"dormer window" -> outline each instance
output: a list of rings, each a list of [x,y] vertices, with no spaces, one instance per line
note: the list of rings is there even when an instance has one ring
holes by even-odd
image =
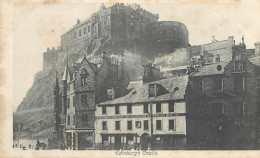
[[[149,97],[155,97],[156,95],[156,84],[150,84],[149,87]]]

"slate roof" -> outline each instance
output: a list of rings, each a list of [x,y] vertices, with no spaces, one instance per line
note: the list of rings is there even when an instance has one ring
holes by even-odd
[[[175,100],[184,99],[184,97],[186,89],[188,82],[188,77],[186,74],[185,76],[168,78],[157,81],[144,84],[140,85],[138,84],[126,95],[122,97],[109,101],[104,102],[97,105],[106,105],[117,104],[136,103],[149,102],[164,101]],[[159,96],[155,97],[149,97],[149,84],[153,84],[154,83],[158,84],[160,85],[168,91],[168,92]]]
[[[173,71],[179,70],[188,69],[186,68],[190,65],[185,65],[183,66],[179,66],[171,68],[162,68],[161,70],[162,72]]]
[[[138,80],[134,81],[130,81],[129,85],[128,85],[127,89],[130,90],[138,86],[142,86],[143,82],[142,80]]]
[[[221,62],[217,63],[213,63],[208,65],[206,65],[198,69],[199,70],[194,72],[190,75],[191,77],[202,76],[212,75],[223,74],[224,72],[224,67],[229,63],[225,62]],[[223,68],[219,71],[217,68],[218,65],[221,65],[222,67]]]

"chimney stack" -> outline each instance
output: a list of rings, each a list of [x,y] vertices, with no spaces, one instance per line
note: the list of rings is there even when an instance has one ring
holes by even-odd
[[[212,43],[216,42],[217,40],[216,41],[215,36],[212,36]]]
[[[255,44],[254,42],[255,48],[255,55],[260,55],[260,42],[256,42]]]

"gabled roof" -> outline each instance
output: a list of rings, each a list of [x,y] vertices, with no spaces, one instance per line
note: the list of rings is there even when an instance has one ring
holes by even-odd
[[[152,82],[145,84],[139,85],[141,84],[136,84],[136,86],[126,95],[122,97],[109,101],[104,102],[97,105],[121,104],[132,103],[154,102],[159,101],[164,101],[177,100],[184,99],[186,89],[188,82],[188,76],[186,75],[184,76],[178,77],[174,77],[163,79],[158,81]],[[149,84],[157,84],[163,87],[168,92],[163,94],[156,97],[149,97]]]
[[[198,71],[193,72],[190,76],[192,77],[201,76],[213,75],[222,74],[224,73],[224,67],[229,63],[225,62],[221,62],[217,63],[214,63],[207,65],[204,66],[199,68]],[[221,67],[221,70],[218,70],[217,67],[219,65],[221,65],[222,69]]]
[[[84,61],[82,60],[86,60],[88,64],[89,64],[91,68],[94,72],[97,71],[97,64],[89,62],[89,60],[85,57],[81,57],[81,59],[80,57],[76,63],[77,64],[81,65],[80,64]]]

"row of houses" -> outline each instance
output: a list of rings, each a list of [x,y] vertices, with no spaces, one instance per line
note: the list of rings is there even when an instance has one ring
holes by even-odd
[[[55,116],[56,120],[55,125],[54,140],[57,148],[61,145],[69,149],[81,150],[88,149],[101,149],[105,150],[126,149],[145,149],[150,148],[155,150],[202,149],[211,149],[215,150],[220,149],[259,149],[259,121],[260,107],[259,103],[260,81],[260,67],[250,62],[245,54],[245,44],[240,44],[233,47],[232,60],[228,62],[223,62],[219,59],[214,63],[207,63],[202,56],[196,62],[192,59],[191,63],[187,68],[186,73],[183,73],[183,69],[175,69],[173,74],[162,75],[159,69],[152,62],[144,66],[144,71],[143,80],[130,82],[125,69],[123,59],[109,58],[103,55],[103,63],[97,65],[90,63],[84,58],[71,70],[67,64],[62,81],[62,91],[60,91],[58,77],[54,86],[55,102]]]

